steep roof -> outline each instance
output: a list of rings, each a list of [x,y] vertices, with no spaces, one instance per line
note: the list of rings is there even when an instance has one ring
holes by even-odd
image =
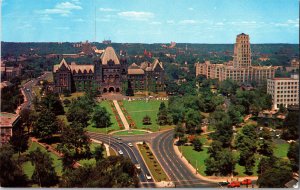
[[[101,58],[102,64],[106,65],[108,62],[108,61],[112,60],[115,64],[120,64],[119,60],[116,54],[114,49],[111,47],[107,47],[104,52],[101,56]]]
[[[152,64],[152,70],[153,70],[159,65],[160,66],[163,71],[164,69],[162,65],[162,62],[159,62],[158,58],[157,60],[156,58]]]
[[[129,69],[139,69],[140,67],[135,63],[131,64],[128,68]]]
[[[135,69],[128,69],[128,75],[143,75],[144,74],[144,70],[139,68]]]
[[[54,65],[53,72],[55,72],[64,65],[65,67],[73,73],[75,71],[77,74],[80,70],[83,74],[86,70],[87,73],[89,73],[91,69],[92,72],[94,72],[94,65],[78,65],[74,62],[73,61],[70,66],[65,60],[64,58],[59,65]]]

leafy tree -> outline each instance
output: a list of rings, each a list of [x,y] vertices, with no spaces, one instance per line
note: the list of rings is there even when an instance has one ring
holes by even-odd
[[[94,127],[99,128],[104,128],[108,127],[112,124],[110,120],[110,115],[107,111],[106,108],[99,106],[98,105],[95,109],[93,115],[92,113],[92,117],[91,121],[95,123]]]
[[[212,136],[212,138],[215,140],[219,140],[217,141],[222,142],[222,146],[225,147],[229,147],[231,144],[233,133],[232,125],[231,120],[230,120],[228,115],[226,113],[223,118],[214,125],[216,130],[215,129],[215,133]]]
[[[32,151],[29,153],[29,157],[31,161],[32,165],[36,166],[35,167],[32,177],[32,181],[38,184],[39,184],[40,187],[48,187],[53,186],[57,184],[59,180],[54,168],[53,163],[53,161],[48,153],[44,152],[41,151],[40,148],[38,148],[34,151]]]
[[[58,129],[58,127],[56,117],[54,113],[53,113],[48,109],[44,109],[38,114],[37,121],[34,123],[33,132],[34,135],[39,138],[47,138],[51,137],[54,133],[57,133]]]
[[[22,170],[22,168],[13,157],[14,151],[12,146],[8,144],[7,144],[0,146],[0,161],[1,159],[0,166],[0,183],[2,187],[27,187],[28,185],[28,181],[27,177]]]
[[[83,127],[87,127],[88,125],[88,121],[90,120],[90,116],[87,110],[86,110],[81,107],[75,106],[71,106],[68,110],[67,114],[66,115],[69,122],[74,122],[81,123]]]
[[[43,108],[48,109],[56,115],[62,115],[64,114],[64,110],[61,102],[59,98],[58,94],[48,93],[50,94],[46,94],[46,96],[41,98],[41,102],[40,103]]]
[[[128,86],[126,92],[126,96],[134,96],[134,91],[131,85],[131,83],[128,79]]]
[[[227,96],[235,94],[237,89],[238,89],[238,84],[234,81],[230,79],[225,79],[227,80],[222,81],[219,86],[219,91],[223,94]]]
[[[13,134],[11,138],[10,139],[10,144],[13,145],[14,150],[18,152],[20,156],[21,151],[22,152],[25,152],[28,148],[28,142],[29,136],[25,132],[23,125],[19,124],[18,124],[13,127]]]
[[[142,121],[144,125],[150,125],[151,123],[151,119],[147,114],[143,119],[143,121]]]
[[[182,139],[184,136],[185,132],[185,128],[181,126],[183,125],[182,124],[178,124],[175,128],[174,138],[179,138],[179,143],[181,143]]]
[[[263,155],[265,156],[269,156],[273,155],[273,149],[271,141],[267,140],[263,140],[259,142],[258,151],[258,153]]]
[[[195,133],[196,129],[199,128],[200,128],[201,120],[202,122],[202,117],[200,113],[194,110],[190,109],[188,109],[185,116],[186,129],[189,134],[191,134]]]
[[[101,160],[97,162],[96,166],[88,165],[83,166],[73,170],[69,170],[63,174],[63,179],[60,185],[62,187],[95,187],[100,188],[98,187],[109,188],[113,187],[116,188],[123,188],[121,187],[133,188],[138,186],[138,181],[136,168],[129,158],[127,158],[116,156],[112,156]]]
[[[164,102],[161,102],[159,109],[159,111],[157,115],[157,123],[160,125],[171,125],[172,123],[172,118],[167,109],[167,107],[166,107]]]
[[[61,137],[61,143],[58,145],[57,149],[64,154],[64,157],[71,157],[65,159],[67,165],[72,163],[71,159],[75,160],[79,158],[86,158],[90,157],[91,152],[90,151],[90,141],[89,136],[86,135],[84,130],[81,124],[79,123],[74,122],[69,126],[64,126]]]
[[[290,144],[289,149],[287,155],[290,161],[292,166],[292,170],[295,172],[299,171],[299,142],[294,142]]]
[[[101,146],[96,146],[94,152],[93,151],[93,156],[96,160],[97,162],[103,159],[104,158],[105,148],[103,144],[99,145]]]
[[[262,158],[258,166],[258,178],[257,182],[260,188],[267,188],[265,187],[272,188],[283,188],[286,183],[292,178],[292,171],[290,166],[287,161],[272,156],[267,158]]]
[[[198,151],[198,152],[202,150],[202,143],[200,139],[199,138],[195,138],[192,142],[194,147],[194,150]]]
[[[68,99],[64,99],[66,100],[63,100],[64,105],[67,107],[71,104],[71,101]]]
[[[241,123],[243,121],[242,114],[238,111],[237,106],[233,105],[230,105],[228,109],[228,114],[231,119],[233,125],[235,125]]]
[[[282,138],[286,140],[291,140],[289,139],[295,140],[299,138],[299,111],[293,111],[288,113],[283,123],[284,129],[283,127],[283,131]]]

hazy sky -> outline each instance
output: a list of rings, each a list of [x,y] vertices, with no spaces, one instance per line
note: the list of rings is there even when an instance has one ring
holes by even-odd
[[[31,41],[39,42],[48,41],[91,41],[109,39],[115,42],[165,43],[171,41],[193,43],[234,43],[236,35],[242,32],[249,34],[251,43],[299,43],[299,0],[2,0],[2,41],[26,42]],[[95,24],[96,26],[96,36],[95,33]]]

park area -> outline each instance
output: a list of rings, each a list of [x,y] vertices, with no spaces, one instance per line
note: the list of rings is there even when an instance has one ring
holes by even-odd
[[[198,151],[200,152],[194,150],[193,146],[179,146],[179,151],[183,153],[183,155],[195,169],[197,165],[198,171],[201,175],[206,176],[205,172],[206,168],[204,161],[206,159],[209,157],[208,151],[208,147],[206,146],[202,148],[202,151]],[[289,146],[289,145],[290,144],[281,142],[275,141],[274,146],[274,155],[277,157],[283,158],[287,158],[287,154]],[[245,168],[237,163],[235,167],[236,176],[243,177],[247,176],[247,175],[243,173],[245,172]],[[257,176],[257,168],[261,155],[257,154],[255,154],[256,160],[255,165],[253,169],[253,176]],[[204,138],[200,138],[203,144],[207,146],[207,141],[204,140]],[[239,156],[239,152],[235,150],[234,154],[237,159]]]
[[[153,131],[153,132],[166,129],[172,128],[174,126],[159,126],[157,123],[157,116],[160,104],[163,101],[159,100],[150,100],[147,102],[144,100],[139,100],[129,101],[125,101],[119,102],[121,108],[129,124],[133,123],[133,128],[139,129],[143,129]],[[143,125],[143,119],[147,114],[151,119],[151,124],[147,125]],[[164,101],[166,103],[167,105],[167,101]]]

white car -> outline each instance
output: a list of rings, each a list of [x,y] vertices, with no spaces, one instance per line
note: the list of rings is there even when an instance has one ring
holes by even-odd
[[[141,169],[140,164],[135,164],[136,167],[139,171]]]
[[[121,155],[123,155],[123,151],[121,150],[120,150],[117,152]]]
[[[151,180],[152,179],[151,175],[147,173],[146,175],[145,175],[147,180]]]
[[[130,147],[133,147],[133,144],[132,143],[128,143],[129,148]]]

